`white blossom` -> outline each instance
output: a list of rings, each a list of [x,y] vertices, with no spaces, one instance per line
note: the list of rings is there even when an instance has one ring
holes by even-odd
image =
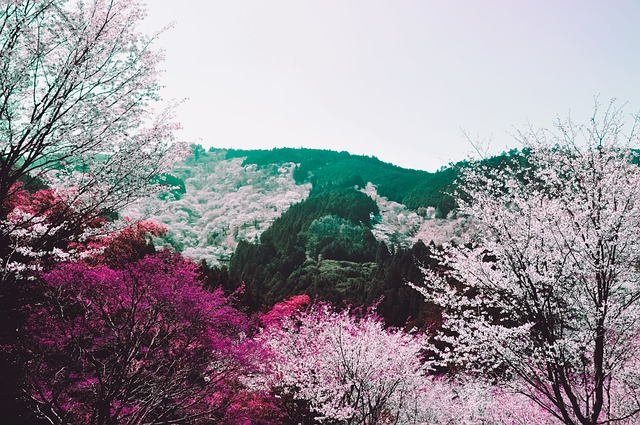
[[[426,299],[443,307],[444,330],[438,338],[451,348],[440,352],[434,363],[460,367],[485,378],[501,380],[506,385],[528,396],[565,423],[597,424],[610,420],[636,420],[640,407],[638,375],[640,324],[640,168],[629,144],[637,142],[635,128],[625,135],[619,110],[611,107],[586,126],[579,126],[569,121],[559,122],[556,132],[545,130],[519,134],[528,153],[525,165],[494,169],[478,165],[467,168],[459,182],[459,201],[462,213],[473,218],[479,230],[469,246],[448,246],[438,258],[448,271],[442,276],[425,269],[426,285],[418,287]],[[450,285],[452,278],[461,283],[456,291]]]

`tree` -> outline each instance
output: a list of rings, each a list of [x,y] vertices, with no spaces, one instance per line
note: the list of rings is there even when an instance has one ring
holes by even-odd
[[[385,330],[381,319],[370,313],[359,319],[347,311],[335,312],[327,304],[319,304],[302,311],[295,312],[295,308],[302,308],[309,298],[301,295],[274,307],[263,321],[267,326],[259,339],[264,342],[273,355],[267,380],[272,389],[284,400],[292,398],[311,410],[310,416],[322,422],[352,424],[395,424],[422,423],[420,418],[432,413],[432,406],[423,403],[427,382],[419,357],[421,345],[417,338],[397,330]],[[280,313],[280,320],[275,320]]]
[[[358,262],[374,261],[377,247],[377,241],[369,229],[362,225],[356,225],[349,221],[334,215],[326,215],[313,221],[307,230],[305,247],[307,257]]]
[[[640,378],[637,371],[640,358],[640,169],[637,165],[637,154],[629,148],[637,141],[636,127],[639,117],[635,117],[633,127],[625,134],[622,112],[613,103],[602,113],[597,106],[589,125],[577,125],[570,120],[558,121],[556,130],[527,131],[520,134],[520,140],[530,151],[527,163],[501,169],[473,165],[464,171],[458,183],[458,197],[461,213],[472,216],[479,232],[466,246],[449,246],[438,258],[450,270],[441,276],[427,271],[426,285],[418,288],[427,298],[443,307],[444,329],[437,338],[448,345],[433,363],[468,371],[502,383],[527,396],[566,424],[597,424],[636,421],[640,410]]]
[[[150,48],[154,38],[137,33],[137,25],[144,15],[144,9],[139,1],[109,0],[82,0],[78,2],[63,0],[1,0],[0,5],[0,208],[0,235],[3,245],[10,245],[7,235],[18,228],[31,226],[37,217],[24,217],[24,221],[4,221],[8,213],[6,201],[21,189],[19,181],[32,182],[39,178],[54,189],[67,213],[60,215],[67,224],[75,222],[78,227],[102,214],[116,212],[139,197],[154,191],[156,175],[167,170],[184,151],[181,145],[172,145],[173,132],[178,126],[172,121],[171,110],[155,115],[150,107],[159,99],[158,66],[163,56]]]
[[[132,424],[164,423],[179,424],[192,424],[220,422],[240,386],[238,379],[247,359],[242,335],[248,332],[247,318],[229,305],[221,290],[206,292],[200,288],[195,271],[195,265],[177,255],[161,252],[130,263],[121,264],[119,269],[75,263],[61,264],[42,277],[46,286],[43,298],[27,307],[30,314],[21,339],[25,345],[27,361],[23,389],[38,412],[53,424]]]
[[[420,338],[394,329],[385,330],[380,320],[374,314],[351,311],[336,312],[323,303],[308,307],[308,296],[294,296],[278,304],[260,318],[265,329],[258,338],[272,351],[264,376],[257,376],[272,389],[283,415],[281,422],[311,424],[319,423],[340,424],[426,424],[435,425],[468,424],[550,425],[556,423],[554,417],[527,398],[478,381],[467,381],[439,376],[429,376],[423,373]]]
[[[72,208],[52,189],[41,189],[33,193],[23,189],[23,184],[18,182],[11,196],[3,203],[8,212],[5,220],[0,220],[0,228],[7,231],[3,239],[9,243],[0,248],[2,263],[0,263],[0,293],[16,290],[6,283],[16,278],[21,281],[16,284],[24,286],[24,279],[35,279],[38,272],[49,268],[58,261],[67,261],[72,257],[80,258],[93,255],[105,248],[107,244],[112,245],[108,239],[102,235],[106,222],[104,218],[95,216],[91,219],[84,219],[75,215]],[[126,229],[121,233],[111,235],[111,238],[121,238],[132,233],[134,229]],[[140,240],[146,244],[146,237],[140,233]],[[149,224],[141,223],[143,229]]]

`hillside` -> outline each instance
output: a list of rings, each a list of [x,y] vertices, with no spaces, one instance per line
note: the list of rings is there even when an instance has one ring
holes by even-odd
[[[167,183],[175,186],[175,190],[162,194],[159,198],[148,200],[126,213],[136,218],[150,218],[165,225],[169,230],[166,236],[156,241],[158,245],[170,245],[188,257],[215,265],[228,261],[240,240],[256,242],[260,234],[270,226],[272,222],[292,205],[301,201],[307,197],[311,188],[310,184],[296,184],[292,176],[294,164],[290,163],[260,167],[253,165],[242,165],[242,158],[225,159],[225,151],[214,151],[206,152],[196,147],[193,155],[174,167],[172,175],[164,177]]]
[[[244,158],[243,164],[254,164],[260,166],[289,163],[299,164],[293,175],[297,183],[311,182],[315,188],[364,186],[368,183],[375,184],[379,194],[389,200],[403,204],[412,209],[417,210],[421,207],[434,207],[439,217],[445,217],[456,205],[448,194],[457,175],[454,167],[446,167],[434,173],[418,170],[405,169],[379,160],[375,157],[352,155],[344,151],[340,152],[326,150],[283,148],[268,150],[227,150],[227,158]]]
[[[418,265],[430,262],[430,251],[442,243],[457,241],[469,231],[468,219],[456,217],[455,205],[450,195],[458,170],[464,163],[453,165],[434,173],[405,169],[370,157],[330,151],[308,149],[238,150],[208,149],[194,145],[192,155],[175,166],[172,173],[162,178],[175,188],[129,212],[135,218],[147,217],[166,226],[169,232],[155,241],[156,245],[168,245],[187,256],[202,263],[213,285],[221,285],[230,291],[245,283],[245,302],[252,309],[262,309],[292,295],[305,294],[338,303],[358,305],[379,303],[378,309],[390,324],[401,325],[411,318],[424,322],[430,315],[424,312],[420,296],[405,284],[420,278]],[[486,161],[491,166],[499,166],[507,158],[514,158],[511,153]]]
[[[451,236],[453,229],[448,229],[444,221],[438,220],[450,213],[454,206],[448,194],[456,172],[450,167],[436,173],[404,169],[371,157],[351,155],[347,153],[306,149],[282,149],[245,151],[214,149],[205,150],[194,145],[193,155],[174,167],[172,174],[164,177],[166,183],[175,186],[174,190],[125,212],[133,218],[151,217],[169,227],[169,233],[159,244],[172,246],[186,255],[213,265],[225,264],[229,260],[239,241],[256,242],[261,234],[292,205],[307,199],[312,187],[315,193],[345,190],[350,191],[359,190],[374,200],[378,207],[371,222],[369,217],[362,217],[378,239],[396,247],[409,247],[418,240],[442,242]]]

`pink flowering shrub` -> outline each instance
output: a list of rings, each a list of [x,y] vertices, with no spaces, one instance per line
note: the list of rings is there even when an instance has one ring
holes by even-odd
[[[238,374],[247,362],[243,337],[248,331],[246,317],[230,306],[220,290],[205,292],[199,285],[194,265],[177,255],[162,252],[123,266],[116,270],[103,266],[92,267],[82,263],[61,264],[42,277],[46,288],[45,301],[29,306],[30,317],[25,329],[29,357],[26,380],[26,389],[38,411],[54,424],[145,424],[150,423],[193,424],[217,422],[231,403],[236,392]]]
[[[309,306],[310,300],[308,295],[297,295],[291,297],[276,304],[266,313],[260,316],[260,321],[263,326],[268,327],[279,325],[282,321],[292,317],[298,314],[307,307]]]
[[[118,232],[109,235],[100,242],[104,244],[104,250],[93,258],[93,262],[101,262],[112,267],[117,268],[121,265],[138,260],[147,255],[155,252],[155,248],[150,242],[151,238],[155,236],[161,236],[167,232],[167,228],[163,225],[148,221],[143,221],[134,223]]]
[[[453,425],[553,425],[558,420],[526,396],[505,390],[462,375],[455,378],[429,375],[422,364],[423,346],[421,337],[394,329],[386,329],[380,319],[373,312],[336,311],[326,304],[309,305],[307,296],[296,296],[282,302],[260,318],[265,329],[257,338],[270,352],[263,365],[262,384],[276,395],[285,423]]]

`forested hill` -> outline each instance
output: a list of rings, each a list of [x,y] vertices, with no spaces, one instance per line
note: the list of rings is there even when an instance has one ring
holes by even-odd
[[[212,283],[233,290],[245,283],[245,303],[252,309],[264,309],[289,296],[303,294],[340,304],[369,305],[379,302],[379,311],[390,324],[402,325],[410,318],[418,318],[423,323],[430,319],[419,294],[405,285],[420,278],[418,263],[429,261],[429,252],[438,244],[458,239],[468,231],[469,223],[465,218],[456,218],[455,204],[450,196],[461,163],[444,168],[434,173],[406,169],[369,157],[334,151],[305,149],[242,150],[206,149],[194,145],[192,155],[174,167],[172,174],[163,177],[174,189],[147,203],[137,212],[167,226],[169,232],[155,243],[169,245],[191,258],[202,263]],[[508,154],[489,160],[497,165],[514,154]]]
[[[392,201],[400,203],[411,209],[417,210],[421,207],[434,207],[439,217],[445,217],[456,205],[449,194],[452,189],[452,184],[456,177],[456,166],[445,167],[434,173],[418,170],[407,169],[383,162],[375,157],[352,155],[344,151],[340,152],[312,149],[279,148],[270,150],[226,150],[226,158],[244,158],[244,164],[255,164],[259,166],[274,164],[294,163],[298,165],[292,175],[298,184],[309,182],[317,189],[340,187],[366,186],[369,182],[376,185],[378,194]]]

